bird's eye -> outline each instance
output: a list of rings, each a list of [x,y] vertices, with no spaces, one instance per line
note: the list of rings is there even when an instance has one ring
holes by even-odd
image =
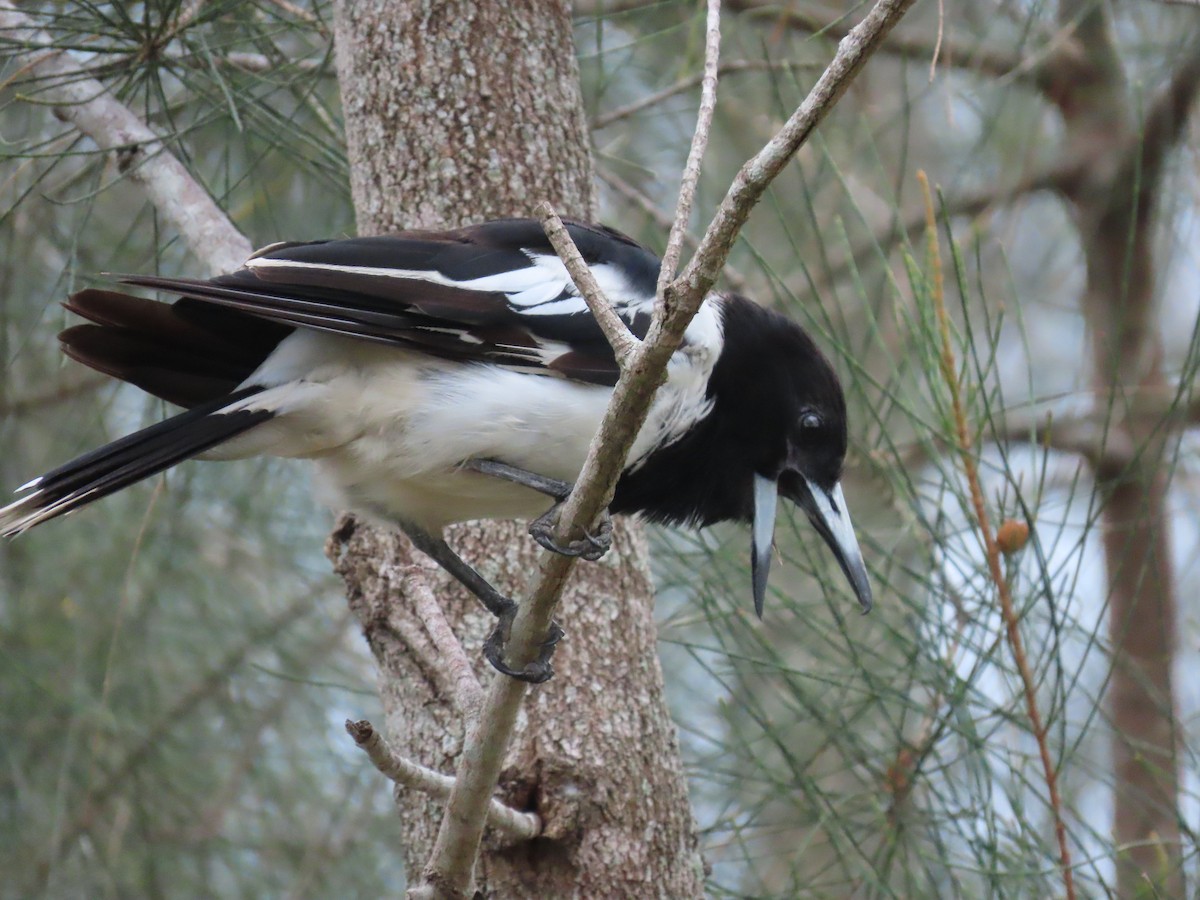
[[[822,419],[817,413],[809,412],[802,415],[800,419],[800,426],[804,429],[813,429],[820,428],[822,424]]]

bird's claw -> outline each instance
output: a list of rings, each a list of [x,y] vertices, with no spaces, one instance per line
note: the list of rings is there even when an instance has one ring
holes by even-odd
[[[533,684],[541,684],[549,680],[554,674],[551,660],[557,645],[565,633],[555,620],[551,622],[537,658],[520,669],[514,669],[506,664],[504,660],[506,646],[510,636],[512,624],[519,607],[514,603],[500,615],[497,624],[484,644],[483,652],[485,657],[494,668],[503,674],[518,680]]]
[[[558,521],[560,505],[556,506],[530,523],[529,533],[539,545],[553,552],[594,562],[604,556],[611,547],[613,528],[611,518],[605,509],[594,533],[585,531],[583,538],[562,544],[555,540],[554,534]]]

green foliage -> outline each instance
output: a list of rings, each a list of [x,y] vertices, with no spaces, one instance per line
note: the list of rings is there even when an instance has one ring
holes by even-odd
[[[0,546],[0,868],[0,896],[382,896],[404,880],[393,850],[398,831],[387,791],[345,737],[342,720],[378,714],[373,669],[320,548],[333,517],[310,500],[305,470],[275,462],[188,465],[60,522]],[[274,3],[44,5],[38,21],[161,134],[252,239],[305,238],[352,232],[327,31],[321,20],[301,22]],[[68,322],[56,303],[103,272],[155,271],[189,274],[192,264],[171,236],[159,233],[154,212],[105,155],[38,103],[41,86],[2,58],[4,159],[0,164],[0,349],[6,373],[0,393],[0,478],[8,488],[64,459],[164,415],[165,405],[86,373],[58,355],[53,334]],[[249,72],[229,60],[270,64]]]

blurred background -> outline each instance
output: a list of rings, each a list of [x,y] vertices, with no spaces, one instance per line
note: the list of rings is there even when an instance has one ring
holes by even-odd
[[[780,524],[776,567],[763,623],[752,616],[745,528],[652,532],[661,650],[715,897],[1037,897],[1063,894],[1058,819],[1081,896],[1169,896],[1200,877],[1200,639],[1200,502],[1193,395],[1200,293],[1196,129],[1188,120],[1200,75],[1200,9],[1191,3],[971,0],[948,7],[918,3],[753,214],[728,266],[726,286],[787,312],[811,331],[842,373],[852,416],[846,494],[876,589],[876,610],[864,619],[804,516]],[[344,719],[380,717],[372,664],[321,549],[334,515],[311,499],[301,463],[189,464],[0,547],[0,897],[383,896],[400,884],[391,793],[343,734]],[[157,131],[255,244],[353,234],[328,4],[271,0],[147,3],[26,2],[21,8]],[[81,452],[167,414],[168,407],[63,359],[53,335],[71,322],[58,302],[109,272],[195,273],[195,266],[111,157],[54,116],[14,54],[29,47],[9,33],[0,47],[0,485],[6,490]],[[577,43],[605,221],[662,250],[695,118],[704,36],[703,10],[690,2],[577,2]],[[737,0],[725,4],[720,97],[693,224],[701,230],[735,173],[804,99],[839,40],[869,7]],[[1020,619],[1021,652],[1005,624],[1004,601]],[[934,185],[931,214],[922,199],[919,170]],[[972,481],[990,522],[981,530]],[[1057,775],[1051,799],[1042,754]]]

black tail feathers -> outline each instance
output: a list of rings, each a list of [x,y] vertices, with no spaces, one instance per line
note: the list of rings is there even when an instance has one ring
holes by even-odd
[[[15,535],[50,519],[63,515],[203,452],[271,418],[275,413],[265,409],[228,409],[262,390],[258,387],[249,387],[203,404],[90,452],[26,484],[19,491],[27,494],[0,510],[0,536]]]

